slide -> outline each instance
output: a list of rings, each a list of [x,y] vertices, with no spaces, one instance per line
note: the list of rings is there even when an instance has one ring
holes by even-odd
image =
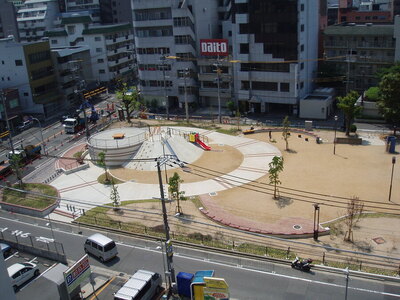
[[[212,149],[210,148],[212,147],[208,146],[200,140],[197,134],[196,134],[195,138],[195,142],[199,145],[200,145],[200,147],[207,151],[209,151]]]

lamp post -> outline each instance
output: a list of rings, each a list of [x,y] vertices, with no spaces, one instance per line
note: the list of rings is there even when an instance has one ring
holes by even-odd
[[[188,73],[189,75],[189,70],[187,67],[184,72],[184,96],[185,106],[186,122],[187,124],[189,121],[189,112],[188,108],[187,91],[187,86],[186,81]]]
[[[36,120],[39,124],[40,129],[41,139],[43,147],[44,154],[48,154],[46,152],[45,142],[44,141],[43,135],[42,128],[40,120],[36,118],[32,118],[32,120]]]
[[[334,117],[335,122],[334,135],[334,149],[333,153],[335,156],[336,146],[336,142],[337,126],[338,117],[336,114]]]
[[[319,230],[319,218],[320,208],[318,204],[316,202],[314,205],[313,203],[314,209],[314,220],[313,233],[313,237],[316,242],[318,240]]]
[[[166,63],[165,65],[167,56],[163,55],[161,56],[162,66],[163,75],[164,93],[165,103],[166,108],[166,112],[167,120],[171,119],[170,118],[169,113],[169,99],[167,95],[166,78],[165,69]]]
[[[349,270],[347,266],[345,270],[344,270],[346,277],[346,283],[345,296],[345,300],[347,300],[348,292],[349,276]]]
[[[393,179],[394,167],[394,166],[396,162],[396,158],[394,155],[392,158],[392,164],[391,179],[390,183],[389,196],[389,203],[391,200],[392,184]]]
[[[217,79],[217,84],[218,102],[218,119],[219,123],[222,123],[221,114],[221,107],[220,90],[220,75],[222,71],[220,68],[221,65],[220,62],[218,62],[213,65],[216,67]]]

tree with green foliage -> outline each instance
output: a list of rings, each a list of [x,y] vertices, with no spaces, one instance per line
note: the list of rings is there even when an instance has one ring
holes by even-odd
[[[235,105],[234,101],[228,101],[226,104],[226,105],[228,109],[231,113],[231,115],[233,115],[235,110]]]
[[[110,199],[113,204],[114,208],[114,210],[118,210],[120,205],[120,196],[116,184],[115,186],[113,181],[111,181],[112,185],[112,187],[110,195]]]
[[[119,88],[116,92],[116,98],[119,99],[122,106],[126,113],[128,123],[131,123],[131,120],[130,120],[132,112],[139,109],[141,105],[141,101],[140,98],[139,93],[136,87],[132,86],[128,86],[126,83],[122,83]]]
[[[19,182],[19,185],[21,189],[23,185],[22,176],[22,169],[24,165],[21,155],[14,153],[10,155],[9,160],[10,166],[12,170],[16,175]]]
[[[350,91],[348,94],[342,97],[337,98],[338,102],[337,107],[343,111],[345,119],[346,136],[350,136],[350,131],[351,125],[355,117],[359,115],[361,113],[362,107],[356,105],[357,100],[359,96],[358,92],[354,91]]]
[[[105,172],[105,182],[107,185],[110,181],[109,176],[108,178],[108,174],[107,167],[105,157],[106,157],[106,153],[103,151],[102,151],[98,153],[98,158],[97,163],[100,167],[104,168]]]
[[[269,176],[270,184],[274,184],[274,199],[278,199],[278,192],[277,185],[282,183],[279,179],[280,172],[282,172],[284,167],[283,162],[284,164],[284,160],[283,157],[275,156],[274,156],[272,160],[269,164]]]
[[[184,195],[185,193],[184,191],[180,191],[180,184],[184,182],[183,181],[177,172],[174,172],[173,176],[169,178],[168,185],[169,185],[168,190],[170,195],[172,199],[177,201],[177,204],[175,212],[179,214],[183,213],[182,209],[180,205],[180,200],[184,200],[186,199]]]
[[[288,116],[286,116],[283,121],[282,126],[282,135],[285,141],[286,145],[286,151],[290,150],[289,149],[289,145],[288,141],[290,137],[290,122],[288,118]]]
[[[400,97],[399,99],[400,91],[400,69],[397,73],[389,73],[383,76],[379,84],[379,99],[377,103],[379,109],[381,113],[387,122],[395,125],[399,125],[400,121]]]

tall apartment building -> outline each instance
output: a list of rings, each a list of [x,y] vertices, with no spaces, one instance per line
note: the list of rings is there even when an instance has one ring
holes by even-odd
[[[317,62],[319,19],[319,0],[306,1],[300,0],[243,0],[235,4],[235,11],[232,22],[233,26],[232,34],[233,60],[240,62],[234,64],[233,74],[234,78],[234,93],[240,104],[247,106],[251,112],[281,112],[289,114],[298,114],[299,101],[314,90],[312,79],[315,75],[317,67]]]
[[[312,79],[316,71],[318,54],[319,0],[242,0],[238,1],[222,0],[186,1],[170,0],[166,1],[156,0],[151,1],[133,0],[133,23],[135,31],[135,42],[139,67],[140,88],[145,98],[165,103],[165,94],[167,94],[169,104],[183,106],[186,91],[188,102],[195,102],[203,106],[217,106],[219,101],[224,107],[228,100],[234,100],[246,111],[262,112],[281,111],[290,114],[297,114],[299,101],[313,90]],[[200,41],[204,39],[222,39],[228,40],[228,57],[204,56],[200,48]],[[162,54],[177,58],[162,60]]]
[[[19,99],[22,112],[26,114],[35,114],[41,118],[49,118],[58,114],[62,99],[58,93],[56,77],[53,64],[51,59],[49,42],[45,41],[28,43],[21,43],[15,42],[13,38],[0,39],[0,89],[7,89],[14,88],[18,89],[19,95]]]
[[[0,0],[0,38],[4,38],[9,36],[12,35],[17,40],[19,39],[18,26],[16,20],[16,10],[13,4],[8,2],[7,0]]]
[[[18,11],[17,17],[18,27],[20,35],[20,40],[23,42],[29,42],[42,40],[40,39],[44,37],[44,32],[49,30],[54,27],[54,21],[56,16],[59,12],[59,9],[57,0],[27,0],[24,4]]]
[[[370,87],[378,85],[378,79],[376,74],[380,69],[391,66],[394,62],[399,60],[400,47],[395,45],[400,43],[400,26],[399,17],[396,17],[396,24],[357,24],[328,26],[325,30],[324,35],[324,45],[327,57],[337,57],[337,59],[327,61],[337,68],[338,72],[347,78],[348,83],[343,93],[347,90],[355,90],[361,93]]]
[[[132,24],[102,25],[93,24],[90,15],[82,13],[66,13],[61,16],[56,23],[57,28],[46,32],[46,35],[49,39],[52,48],[57,48],[61,46],[88,46],[90,50],[91,61],[89,66],[85,67],[91,67],[93,76],[92,81],[107,82],[118,76],[132,76],[133,60],[133,43]]]

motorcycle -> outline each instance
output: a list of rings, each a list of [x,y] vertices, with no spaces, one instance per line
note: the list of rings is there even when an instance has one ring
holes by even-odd
[[[312,259],[309,259],[311,258],[301,260],[297,257],[292,261],[291,266],[291,267],[302,271],[309,272],[311,268]]]

